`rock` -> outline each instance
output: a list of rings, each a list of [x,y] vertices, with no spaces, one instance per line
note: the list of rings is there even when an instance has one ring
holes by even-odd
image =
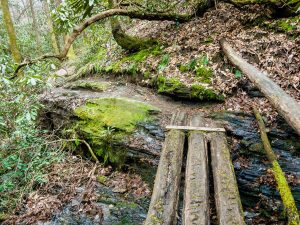
[[[144,103],[123,98],[101,98],[87,101],[85,104],[75,109],[74,112],[78,119],[74,122],[73,127],[74,131],[82,138],[88,141],[97,156],[101,157],[105,163],[110,163],[119,165],[124,162],[126,154],[126,144],[129,137],[137,128],[138,123],[143,122],[151,122],[155,118],[152,116],[160,111],[152,106]]]
[[[109,82],[92,81],[88,80],[84,81],[80,80],[75,82],[69,83],[66,86],[65,84],[65,88],[69,88],[74,90],[79,89],[87,89],[93,91],[97,91],[101,92],[107,90],[109,88],[110,84]]]
[[[160,122],[161,114],[159,109],[147,103],[133,99],[116,97],[109,97],[128,94],[131,97],[139,96],[143,99],[144,91],[138,93],[142,94],[132,94],[133,89],[124,85],[111,84],[105,81],[99,80],[99,84],[108,84],[114,87],[101,92],[93,92],[89,90],[71,90],[64,88],[57,88],[51,93],[41,97],[46,107],[46,112],[42,117],[42,123],[47,129],[59,131],[59,135],[64,138],[83,139],[87,141],[101,162],[120,167],[124,164],[127,159],[133,159],[134,161],[142,159],[149,162],[158,163],[159,155],[164,136],[164,131],[160,126]],[[89,152],[83,144],[78,146],[74,145],[69,145],[70,148],[76,148],[77,154],[84,156],[89,156]],[[95,83],[98,80],[91,80]],[[85,80],[87,84],[90,80]]]
[[[215,119],[222,121],[225,125],[227,132],[230,136],[240,140],[239,144],[233,149],[231,153],[235,169],[236,176],[243,207],[246,213],[246,219],[247,223],[252,224],[252,220],[256,218],[260,218],[265,216],[269,219],[272,215],[282,212],[283,208],[279,194],[274,184],[268,175],[268,169],[271,168],[266,158],[258,130],[254,126],[256,120],[252,115],[241,113],[237,113],[224,112],[210,115]],[[286,174],[292,174],[299,178],[300,172],[300,159],[299,155],[300,149],[299,138],[292,129],[282,129],[289,125],[279,119],[277,129],[272,129],[268,134],[273,149],[278,157],[279,163]],[[294,198],[298,208],[300,207],[300,184],[296,182],[291,182],[290,184]],[[277,224],[279,217],[274,216],[271,223]],[[246,160],[240,161],[240,156]]]

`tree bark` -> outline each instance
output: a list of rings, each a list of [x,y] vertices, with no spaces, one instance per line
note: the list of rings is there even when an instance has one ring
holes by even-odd
[[[5,26],[9,39],[9,44],[11,53],[13,58],[16,63],[20,63],[21,61],[21,55],[18,48],[16,40],[16,34],[14,28],[13,23],[9,9],[8,0],[1,0],[1,6],[3,14]]]
[[[183,153],[185,136],[184,131],[174,130],[170,130],[167,134],[164,146],[162,151],[160,160],[156,175],[154,187],[150,205],[145,223],[145,225],[151,225],[160,224],[169,225],[176,224],[176,216],[178,204],[181,173],[183,157]],[[174,125],[184,125],[186,117],[186,113],[179,112],[173,115],[172,122],[170,122]]]
[[[273,151],[267,135],[265,126],[262,118],[258,110],[254,108],[253,110],[259,126],[261,137],[265,151],[269,161],[271,162],[272,166],[273,172],[282,201],[286,211],[287,212],[288,222],[289,225],[296,225],[300,224],[300,219],[299,215],[298,210],[295,203],[294,198],[288,185],[288,183],[285,177],[285,175],[280,166],[277,160],[277,158],[274,152]]]
[[[227,144],[226,136],[224,132],[211,132],[206,135],[209,144],[208,147],[208,153],[211,158],[211,167],[212,167],[215,203],[217,212],[218,222],[219,225],[231,225],[236,224],[243,225],[245,224],[242,206],[240,198],[239,193],[238,187],[232,162],[231,160],[230,151]],[[212,122],[208,124],[211,128],[217,126]]]
[[[231,48],[231,47],[224,39],[220,42],[223,50],[225,54],[233,65],[237,66],[258,88],[269,100],[270,102],[278,111],[285,119],[289,124],[290,126],[294,128],[296,132],[300,135],[300,104],[294,99],[284,92],[285,91],[281,88],[267,76],[259,70],[247,62]]]
[[[35,35],[37,48],[36,49],[36,50],[39,54],[41,51],[41,38],[39,32],[38,25],[35,12],[34,7],[33,0],[28,0],[29,2],[30,8],[32,19],[32,28]]]
[[[210,223],[209,186],[209,171],[207,151],[207,146],[204,133],[197,131],[189,131],[188,144],[187,160],[185,178],[184,205],[183,216],[184,225],[188,225],[196,224],[209,225]],[[190,126],[194,127],[198,127],[203,126],[204,123],[202,115],[196,114],[191,118]]]
[[[51,38],[51,44],[53,48],[55,54],[59,54],[59,49],[57,41],[57,39],[56,35],[54,31],[53,24],[50,14],[50,9],[49,5],[47,1],[43,1],[44,9],[45,12],[47,17],[47,22],[49,31]]]

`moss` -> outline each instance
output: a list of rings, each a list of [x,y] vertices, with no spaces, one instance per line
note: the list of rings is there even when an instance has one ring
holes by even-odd
[[[224,101],[224,96],[222,94],[218,94],[212,89],[207,88],[201,85],[195,84],[191,86],[191,97],[194,98],[202,100],[213,100]]]
[[[138,205],[136,203],[132,202],[117,202],[116,205],[117,207],[122,208],[127,208],[134,209],[138,208]]]
[[[180,64],[179,70],[182,72],[188,72],[189,70],[188,66],[184,64]]]
[[[149,79],[151,76],[151,72],[149,71],[145,71],[144,74],[143,74],[145,79]]]
[[[94,99],[89,101],[84,105],[74,110],[75,115],[80,119],[75,125],[75,130],[85,139],[86,139],[93,149],[96,155],[101,157],[105,163],[110,163],[120,165],[125,161],[126,151],[121,146],[125,139],[135,130],[136,126],[139,122],[147,121],[152,119],[152,115],[155,111],[157,114],[158,109],[152,106],[140,102],[122,98],[103,98],[101,99]]]
[[[190,87],[189,87],[185,85],[179,80],[175,78],[167,78],[163,76],[159,76],[157,79],[157,84],[158,93],[165,94],[177,97],[179,98],[195,100],[213,100],[222,101],[224,100],[224,96],[215,92],[213,89],[204,87],[204,86],[197,84],[195,84]]]
[[[159,76],[157,79],[158,93],[162,93],[173,94],[177,91],[178,91],[185,86],[177,79],[175,78],[167,78],[163,76]]]
[[[210,44],[213,43],[214,39],[211,37],[209,37],[202,42],[202,43],[206,44]]]
[[[213,75],[213,70],[209,68],[205,67],[200,67],[196,69],[196,76],[198,81],[206,83],[210,83],[211,81],[211,79]]]
[[[273,30],[280,32],[284,32],[287,33],[294,30],[297,30],[297,24],[298,24],[300,19],[299,18],[297,15],[296,17],[288,18],[284,18],[272,21],[272,22],[267,21],[265,22],[264,23],[265,26],[270,29]]]
[[[159,45],[157,45],[151,48],[143,49],[135,53],[130,54],[117,61],[106,67],[104,69],[105,72],[109,72],[120,73],[125,72],[130,72],[130,70],[128,71],[128,69],[123,70],[123,68],[122,68],[124,64],[135,65],[136,69],[137,72],[138,68],[138,64],[142,62],[151,55],[157,56],[157,55],[161,54],[162,50],[161,46]],[[125,67],[128,68],[128,67],[129,66]]]
[[[284,174],[280,166],[277,161],[273,161],[272,163],[272,167],[277,184],[278,189],[280,193],[280,195],[284,204],[285,209],[288,217],[288,224],[291,225],[296,225],[300,224],[300,220],[297,208],[292,194]]]
[[[107,179],[107,177],[105,176],[97,176],[96,179],[99,183],[104,184],[106,183]]]
[[[90,81],[76,81],[76,82],[68,84],[66,87],[72,89],[87,89],[95,91],[102,91],[100,92],[107,90],[110,84],[108,82]]]

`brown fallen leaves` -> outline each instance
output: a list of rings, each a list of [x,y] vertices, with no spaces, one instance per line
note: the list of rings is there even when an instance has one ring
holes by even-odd
[[[208,66],[213,69],[214,73],[212,80],[213,87],[228,96],[225,103],[216,108],[216,110],[223,109],[237,111],[246,111],[250,112],[252,104],[257,107],[272,121],[276,118],[277,114],[272,108],[267,100],[259,98],[250,98],[244,91],[240,89],[239,80],[245,78],[236,78],[234,72],[235,70],[223,56],[218,42],[221,38],[225,38],[246,60],[266,73],[280,86],[289,94],[300,102],[300,37],[292,38],[284,33],[277,33],[273,30],[269,29],[265,26],[256,26],[263,24],[259,18],[268,17],[272,11],[266,6],[253,5],[237,8],[230,4],[224,3],[218,3],[214,9],[210,9],[201,17],[195,18],[189,22],[182,24],[166,21],[150,21],[135,21],[129,33],[140,36],[156,38],[166,45],[165,53],[170,54],[170,63],[164,71],[164,75],[171,77],[175,77],[186,84],[191,85],[196,82],[195,78],[193,74],[181,72],[177,63],[186,63],[205,54],[209,60]],[[151,64],[152,68],[156,68],[159,61],[156,57],[149,57],[144,66]],[[298,34],[300,30],[300,22],[297,26]]]
[[[3,224],[33,224],[39,221],[49,220],[53,214],[57,213],[61,209],[63,205],[68,203],[75,199],[80,199],[76,209],[78,212],[82,212],[93,216],[98,215],[102,219],[102,209],[96,204],[98,197],[96,192],[96,188],[99,184],[96,180],[96,176],[107,176],[107,181],[105,185],[115,189],[124,189],[124,193],[130,193],[138,198],[150,195],[150,190],[147,184],[137,175],[125,174],[121,172],[113,172],[111,167],[105,167],[79,158],[74,156],[68,156],[65,161],[52,166],[49,170],[48,180],[44,186],[38,187],[36,191],[28,195],[15,211],[15,214],[6,220]]]

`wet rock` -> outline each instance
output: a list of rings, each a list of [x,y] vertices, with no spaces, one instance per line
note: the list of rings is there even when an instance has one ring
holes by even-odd
[[[256,122],[254,116],[242,113],[233,113],[225,112],[212,115],[213,118],[220,120],[224,123],[229,136],[239,139],[239,143],[233,148],[231,153],[233,161],[242,202],[244,209],[246,212],[245,216],[248,224],[251,224],[255,218],[267,217],[274,223],[282,223],[277,220],[285,220],[280,217],[283,207],[280,196],[272,179],[268,181],[268,169],[271,167],[265,155],[259,132],[255,127]],[[291,189],[298,208],[300,208],[300,184],[295,182],[300,175],[300,160],[299,153],[300,151],[299,138],[292,129],[286,129],[287,125],[283,120],[279,120],[277,127],[272,129],[268,134],[273,150],[278,157],[278,161],[286,175],[291,175],[295,178],[290,181]],[[246,162],[241,162],[240,157],[247,158]]]

